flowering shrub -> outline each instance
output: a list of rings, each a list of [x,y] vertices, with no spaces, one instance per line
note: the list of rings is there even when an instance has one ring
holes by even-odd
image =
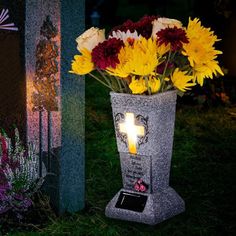
[[[38,157],[35,153],[32,145],[28,145],[28,150],[25,150],[19,138],[19,134],[17,128],[15,131],[15,148],[12,147],[11,140],[5,135],[0,135],[0,218],[4,213],[8,213],[10,212],[15,214],[17,218],[22,218],[22,212],[27,211],[32,204],[31,196],[38,190],[42,183],[42,180],[38,178]]]
[[[208,78],[212,79],[214,75],[224,75],[218,64],[217,55],[223,53],[214,47],[215,42],[219,40],[211,29],[203,27],[199,19],[189,19],[188,26],[183,27],[181,22],[174,19],[164,18],[153,16],[145,16],[137,22],[127,21],[122,25],[115,27],[110,33],[107,39],[105,37],[105,30],[92,27],[86,31],[76,39],[78,44],[77,48],[80,54],[75,56],[71,66],[72,68],[70,72],[80,75],[88,74],[92,77],[100,82],[107,87],[116,92],[138,94],[152,94],[172,89],[176,89],[181,92],[184,92],[197,84],[203,85],[204,79]],[[96,70],[100,75],[91,73]]]

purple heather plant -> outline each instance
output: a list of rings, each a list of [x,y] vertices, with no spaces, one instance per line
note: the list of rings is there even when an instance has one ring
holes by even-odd
[[[29,144],[25,150],[24,146],[20,140],[18,131],[16,128],[15,133],[15,144],[14,149],[10,140],[6,134],[2,135],[0,133],[0,216],[7,213],[12,212],[19,220],[23,217],[22,213],[27,211],[32,204],[32,197],[35,192],[42,186],[43,179],[38,177],[38,163],[39,159],[32,144]]]

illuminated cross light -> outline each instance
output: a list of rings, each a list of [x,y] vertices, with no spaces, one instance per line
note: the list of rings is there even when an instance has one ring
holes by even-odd
[[[135,121],[134,114],[132,113],[126,113],[125,115],[125,119],[124,123],[120,123],[119,125],[119,129],[121,133],[125,133],[127,136],[128,145],[129,151],[131,154],[136,154],[137,152],[136,143],[137,145],[137,137],[140,136],[140,137],[144,136],[144,131],[145,133],[144,127],[142,126],[135,125]]]

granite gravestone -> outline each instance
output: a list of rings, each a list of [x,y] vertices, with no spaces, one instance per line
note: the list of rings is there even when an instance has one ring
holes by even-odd
[[[75,38],[84,31],[84,0],[26,0],[25,45],[26,78],[27,96],[27,138],[29,142],[34,142],[47,169],[47,173],[44,188],[50,196],[53,205],[59,213],[78,211],[84,207],[85,183],[84,178],[84,80],[68,73],[70,69],[71,60],[76,52]]]
[[[113,218],[139,222],[154,225],[184,211],[185,205],[182,199],[169,184],[169,178],[172,150],[174,129],[176,98],[176,91],[172,91],[150,96],[111,93],[111,100],[117,141],[117,145],[120,156],[123,183],[123,187],[108,204],[106,208],[106,216]]]

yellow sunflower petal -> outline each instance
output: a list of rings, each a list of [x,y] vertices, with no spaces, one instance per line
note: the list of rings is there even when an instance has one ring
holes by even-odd
[[[145,84],[145,80],[142,77],[138,79],[134,78],[136,77],[134,76],[133,75],[131,83],[129,84],[129,88],[130,88],[133,94],[141,94],[147,91],[147,88]]]
[[[126,46],[125,49],[126,50],[130,51],[129,56],[130,54],[130,60],[126,63],[130,66],[127,67],[131,70],[131,73],[135,75],[146,76],[150,74],[155,70],[156,66],[160,63],[157,56],[157,48],[156,41],[151,39],[152,38],[148,39],[142,37],[139,39],[134,41],[134,45]]]
[[[189,19],[189,23],[186,30],[187,36],[189,40],[189,43],[183,45],[183,49],[182,54],[188,57],[190,65],[193,69],[193,81],[196,81],[202,86],[205,78],[211,78],[218,73],[224,75],[216,60],[217,56],[223,52],[215,50],[214,46],[215,42],[219,40],[215,34],[210,28],[206,28],[202,26],[200,21],[198,18],[192,19],[194,20]]]
[[[148,85],[151,90],[151,93],[157,93],[159,90],[161,86],[161,84],[160,79],[156,79],[155,77],[150,76],[148,80]]]
[[[213,79],[213,75],[217,75],[217,73],[218,73],[223,76],[224,74],[220,67],[219,66],[217,61],[214,60],[203,63],[195,64],[194,68],[193,66],[193,70],[194,82],[196,79],[198,83],[202,86],[203,86],[204,79],[207,78]]]
[[[183,92],[184,92],[191,89],[190,87],[194,86],[197,84],[192,82],[193,78],[193,76],[186,75],[187,73],[187,71],[180,71],[177,67],[171,76],[171,80],[174,86],[175,87],[179,90]]]
[[[162,56],[169,51],[170,51],[170,44],[167,45],[163,44],[159,45],[158,43],[157,48],[157,54],[160,56]]]
[[[82,49],[84,50],[81,50],[82,55],[76,55],[74,56],[74,60],[72,60],[71,68],[72,70],[68,72],[80,75],[84,75],[89,73],[94,69],[94,65],[92,61],[92,59],[91,52],[90,52],[86,49]]]

